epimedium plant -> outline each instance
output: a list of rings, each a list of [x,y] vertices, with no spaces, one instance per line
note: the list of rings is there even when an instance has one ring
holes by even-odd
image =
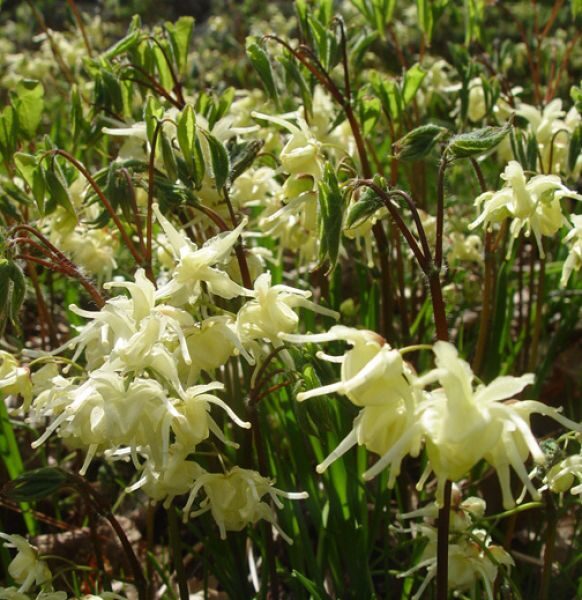
[[[4,332],[0,379],[4,467],[10,479],[1,490],[7,506],[21,512],[28,535],[39,535],[44,512],[64,521],[72,505],[87,519],[96,567],[81,567],[57,555],[48,560],[13,527],[1,536],[18,555],[2,555],[10,578],[0,596],[117,597],[132,583],[141,599],[158,594],[186,598],[195,581],[206,596],[212,584],[231,597],[426,597],[434,583],[434,596],[529,597],[535,588],[548,597],[560,522],[579,523],[582,474],[576,385],[556,404],[547,383],[558,356],[567,349],[580,316],[578,272],[582,257],[578,209],[582,140],[581,93],[576,81],[579,1],[570,3],[571,26],[557,3],[548,8],[534,3],[530,34],[520,22],[522,6],[417,2],[410,9],[393,1],[296,2],[289,20],[267,8],[238,40],[228,33],[229,14],[209,19],[205,38],[189,17],[148,28],[135,16],[123,38],[113,43],[91,34],[97,27],[70,2],[76,31],[51,32],[37,7],[30,7],[43,33],[37,60],[52,66],[33,80],[17,58],[7,58],[23,75],[2,80],[10,91],[0,118],[2,248],[0,294]],[[99,519],[107,520],[128,560],[123,572],[113,572],[99,540]],[[144,544],[133,546],[119,520],[132,509],[144,515]],[[500,45],[489,27],[496,10],[516,24],[519,38]],[[576,592],[574,547],[559,582],[566,595]],[[533,414],[552,418],[542,442]],[[512,568],[524,555],[541,570]],[[518,531],[531,541],[525,553],[517,548]],[[214,90],[205,89],[202,74],[213,71]],[[541,526],[526,521],[530,514],[544,515]],[[116,489],[115,509],[102,489]],[[39,327],[21,317],[33,309]],[[240,47],[238,62],[223,59]]]

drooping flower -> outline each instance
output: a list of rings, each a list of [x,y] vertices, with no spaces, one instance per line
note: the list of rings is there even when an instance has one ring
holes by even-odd
[[[166,235],[177,262],[169,282],[161,287],[156,293],[156,297],[166,299],[171,303],[179,306],[189,302],[195,302],[201,293],[201,283],[205,282],[210,292],[223,298],[230,299],[242,295],[246,295],[250,292],[234,282],[224,270],[214,267],[228,256],[247,222],[246,218],[233,230],[214,237],[199,248],[183,234],[177,231],[175,227],[162,215],[157,206],[153,206],[155,214]]]
[[[497,378],[489,384],[473,387],[474,375],[466,362],[459,358],[456,348],[448,342],[439,341],[432,346],[436,357],[436,368],[419,379],[418,385],[426,386],[437,380],[443,387],[430,392],[430,398],[423,409],[421,419],[429,461],[429,466],[438,478],[437,502],[441,503],[445,482],[449,480],[457,480],[466,474],[479,460],[484,459],[496,469],[502,491],[504,507],[508,509],[515,505],[510,485],[510,466],[514,470],[531,495],[536,499],[540,496],[528,476],[524,463],[530,453],[538,464],[545,463],[545,457],[529,426],[530,415],[536,413],[549,416],[568,428],[581,432],[582,426],[562,416],[559,411],[540,402],[531,400],[515,401],[513,397],[534,381],[532,373],[520,377],[504,376]]]
[[[294,125],[289,118],[258,113],[253,113],[253,117],[272,122],[289,131],[291,135],[281,151],[279,156],[283,169],[291,175],[311,174],[317,180],[321,179],[323,172],[323,156],[321,150],[321,144],[315,136],[304,119],[297,115],[290,115],[298,124]]]
[[[5,540],[4,547],[17,549],[18,553],[8,566],[8,574],[20,585],[18,592],[26,592],[34,585],[39,586],[47,583],[51,581],[52,575],[48,567],[47,563],[39,558],[38,550],[33,546],[23,537],[19,535],[11,535],[0,532],[0,538]]]
[[[27,367],[20,366],[15,357],[11,354],[4,351],[0,351],[0,392],[6,395],[21,395],[23,399],[23,403],[22,410],[27,411],[32,399],[32,383],[29,370]]]
[[[262,498],[267,495],[277,508],[283,508],[279,497],[291,499],[303,499],[308,497],[307,492],[293,493],[285,492],[274,487],[272,482],[255,471],[234,466],[230,471],[223,473],[206,473],[197,478],[196,483],[192,489],[187,503],[184,509],[184,521],[191,517],[195,517],[210,511],[219,528],[222,540],[226,538],[226,531],[240,531],[248,525],[263,519],[271,523],[285,540],[291,544],[292,540],[283,532],[277,523],[274,509]],[[202,489],[206,495],[200,504],[199,509],[192,513],[190,511],[195,498]]]
[[[414,375],[410,367],[405,364],[400,353],[388,345],[383,338],[375,333],[341,326],[333,326],[328,333],[312,335],[281,335],[283,340],[299,343],[317,343],[335,340],[345,340],[353,347],[340,357],[327,355],[320,352],[318,357],[342,364],[340,381],[298,394],[297,400],[302,401],[313,397],[337,392],[348,397],[351,402],[362,409],[354,421],[352,430],[337,447],[316,469],[321,472],[356,444],[363,445],[370,450],[381,455],[381,459],[365,475],[366,479],[372,477],[380,470],[390,465],[389,487],[393,485],[399,472],[402,459],[408,454],[417,456],[421,448],[421,431],[418,425],[416,413],[420,392],[411,385]]]
[[[335,318],[339,316],[336,312],[311,302],[307,298],[311,296],[311,292],[302,290],[281,284],[271,286],[271,273],[263,273],[256,280],[254,286],[254,298],[244,304],[237,314],[237,329],[243,344],[255,340],[268,340],[275,346],[281,345],[280,334],[294,332],[297,328],[300,319],[294,309],[305,308],[314,312]]]
[[[552,236],[567,222],[561,210],[560,200],[565,197],[582,200],[582,196],[568,189],[556,175],[537,175],[527,181],[521,165],[515,161],[510,161],[502,175],[507,184],[500,191],[483,193],[474,201],[477,207],[483,206],[481,215],[468,226],[471,230],[482,224],[488,227],[493,223],[499,223],[508,218],[512,220],[510,226],[511,241],[508,251],[508,257],[511,252],[513,242],[524,228],[527,237],[533,232],[541,257],[545,256],[541,236]]]
[[[562,99],[556,98],[541,109],[521,102],[517,107],[516,114],[527,119],[531,133],[535,136],[538,146],[541,164],[540,168],[550,173],[559,173],[567,169],[568,155],[571,136],[581,121],[581,116],[573,106],[567,114],[563,109]],[[575,166],[574,171],[580,168]]]
[[[569,490],[574,495],[578,495],[582,494],[582,454],[578,453],[577,455],[573,455],[566,458],[553,466],[547,473],[544,479],[545,484],[541,489],[549,489],[553,492],[558,493],[563,493]],[[577,486],[573,484],[577,482]]]
[[[239,419],[226,403],[210,392],[225,388],[220,382],[191,387],[183,392],[183,397],[173,396],[157,379],[136,377],[128,380],[114,371],[103,369],[92,372],[86,381],[78,386],[67,381],[62,387],[56,380],[54,389],[39,395],[33,403],[33,408],[39,415],[53,417],[53,421],[38,440],[33,443],[33,447],[39,447],[54,431],[74,445],[89,447],[81,473],[85,473],[93,457],[99,452],[107,451],[111,457],[130,449],[133,457],[143,451],[158,469],[167,464],[171,447],[190,452],[212,432],[222,441],[226,443],[224,435],[209,413],[211,404],[220,406],[236,424],[247,429],[251,425]]]

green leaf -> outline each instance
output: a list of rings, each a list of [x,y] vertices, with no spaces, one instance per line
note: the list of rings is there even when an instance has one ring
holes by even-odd
[[[71,126],[73,139],[76,143],[80,134],[85,127],[85,123],[83,115],[83,110],[80,93],[77,86],[74,85],[71,92]]]
[[[573,86],[570,91],[570,96],[573,101],[577,111],[582,114],[582,81],[580,86]]]
[[[396,142],[393,146],[394,156],[400,160],[409,161],[419,160],[427,156],[435,145],[438,140],[447,130],[434,124],[427,124],[414,129]]]
[[[109,60],[113,58],[129,51],[136,47],[140,40],[142,33],[140,29],[136,28],[104,52],[101,54],[101,58]]]
[[[371,84],[374,91],[381,101],[383,109],[392,120],[398,120],[402,114],[403,104],[401,93],[397,82],[393,79],[387,79],[374,72],[371,77]]]
[[[15,111],[12,106],[6,106],[0,114],[0,152],[5,161],[11,161],[13,153],[15,152],[17,139],[17,123]]]
[[[184,75],[186,71],[188,54],[193,32],[194,22],[194,18],[189,16],[181,16],[174,24],[170,23],[165,23],[165,28],[169,35],[172,51],[180,74]]]
[[[172,181],[176,181],[177,177],[177,171],[176,158],[171,144],[168,138],[162,130],[158,133],[161,140],[161,144],[162,156],[167,176]]]
[[[147,99],[144,114],[144,119],[146,126],[147,138],[151,145],[153,141],[154,134],[159,122],[164,116],[164,109],[159,100],[153,96],[149,95]],[[156,147],[156,154],[161,151],[161,144],[160,135],[158,132]]]
[[[480,41],[485,9],[485,0],[464,0],[465,18],[465,44],[468,45],[473,41]]]
[[[96,81],[96,87],[99,81],[99,98],[105,105],[110,107],[118,114],[123,114],[124,110],[124,95],[120,80],[115,74],[108,70],[102,69]]]
[[[320,211],[319,231],[320,245],[320,263],[327,259],[329,263],[328,273],[332,272],[337,262],[341,238],[343,210],[343,195],[340,189],[336,175],[331,165],[327,163],[325,169],[324,175],[319,184],[319,188],[318,199]]]
[[[251,141],[236,145],[230,152],[231,174],[231,183],[249,168],[264,145],[264,140],[251,140]]]
[[[292,572],[292,577],[298,581],[309,594],[309,598],[312,600],[322,600],[329,597],[325,591],[325,590],[319,588],[316,583],[309,579],[298,571],[294,569]]]
[[[230,171],[230,163],[228,154],[224,145],[218,139],[208,132],[203,132],[208,141],[213,173],[217,190],[221,190],[227,182]]]
[[[168,62],[165,57],[169,55],[168,47],[165,47],[163,52],[159,44],[152,43],[152,50],[158,74],[159,78],[159,82],[164,89],[171,90],[174,88],[174,83]],[[159,43],[164,47],[164,43],[163,41]]]
[[[14,158],[15,164],[18,171],[31,190],[39,211],[39,212],[44,215],[45,192],[46,187],[44,171],[42,167],[38,162],[35,156],[23,153],[15,153]]]
[[[381,100],[379,98],[366,96],[363,95],[358,98],[358,112],[364,135],[370,135],[376,125],[381,114],[382,106]]]
[[[44,105],[44,87],[39,81],[23,79],[18,83],[15,91],[12,95],[12,103],[16,112],[17,121],[19,130],[28,139],[33,138],[40,123],[41,118]]]
[[[188,104],[182,111],[177,122],[177,136],[179,145],[185,160],[189,168],[193,160],[193,150],[196,134],[196,118],[194,110],[192,106]]]
[[[267,54],[261,46],[257,42],[256,37],[250,36],[246,40],[246,52],[248,57],[259,76],[265,88],[268,95],[278,104],[278,94],[270,62]]]
[[[48,169],[45,173],[45,178],[47,190],[55,205],[64,208],[70,215],[77,216],[69,194],[68,187],[61,173],[56,168]]]
[[[454,136],[449,143],[447,150],[454,158],[465,158],[478,156],[487,153],[497,146],[510,131],[511,125],[507,123],[502,127],[491,127],[489,126],[466,133],[464,133]]]
[[[39,500],[55,494],[68,479],[67,475],[62,469],[47,467],[25,472],[3,486],[1,490],[2,494],[10,499],[18,502]]]
[[[301,96],[303,105],[307,113],[311,115],[313,111],[312,108],[313,100],[311,90],[303,74],[301,69],[292,55],[285,49],[278,58],[279,63],[282,64],[285,70],[286,80],[286,84],[288,85],[292,82],[296,83],[299,89]]]
[[[434,22],[433,16],[432,3],[430,0],[417,0],[417,17],[418,25],[425,37],[429,46],[431,41]]]
[[[409,104],[414,98],[427,73],[418,63],[407,70],[404,76],[401,92],[403,104],[405,106]]]
[[[568,159],[568,168],[570,172],[574,171],[576,164],[582,152],[582,124],[579,124],[576,128],[572,134],[570,139]]]
[[[370,188],[366,188],[357,201],[353,203],[348,213],[346,221],[346,229],[352,229],[357,227],[369,218],[379,209],[384,206],[383,200],[378,196],[374,190]]]
[[[352,0],[352,4],[357,8],[366,19],[371,27],[375,29],[380,36],[385,37],[386,29],[386,25],[391,22],[394,10],[396,4],[396,0]]]
[[[0,322],[5,316],[11,289],[11,281],[10,277],[11,269],[11,262],[4,258],[0,258]],[[2,404],[1,400],[0,404]]]
[[[24,275],[21,269],[15,262],[10,262],[10,278],[13,284],[12,291],[9,315],[12,322],[15,323],[21,307],[24,301],[26,289],[26,284]]]

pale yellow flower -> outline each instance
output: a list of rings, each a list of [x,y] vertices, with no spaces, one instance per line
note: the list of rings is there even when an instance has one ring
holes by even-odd
[[[8,566],[8,574],[13,578],[16,583],[21,584],[18,590],[19,593],[26,592],[34,585],[40,586],[51,581],[52,575],[46,562],[40,559],[37,549],[33,546],[23,537],[19,535],[10,535],[0,532],[0,538],[5,540],[4,547],[17,549],[18,553]]]
[[[207,473],[198,477],[184,510],[184,520],[211,511],[213,517],[219,527],[221,538],[225,540],[227,531],[240,531],[248,525],[263,519],[271,523],[288,543],[292,543],[291,539],[285,534],[277,524],[274,510],[270,504],[262,498],[266,496],[274,503],[277,508],[283,508],[279,496],[290,499],[303,499],[308,497],[307,492],[297,493],[288,493],[274,487],[272,482],[255,471],[235,467],[226,473]],[[190,510],[195,499],[202,488],[207,496],[200,504],[200,508],[191,514]]]
[[[488,227],[493,223],[499,223],[507,219],[511,219],[510,229],[511,239],[507,255],[510,255],[513,242],[524,228],[527,237],[533,232],[541,257],[545,256],[542,240],[542,236],[553,236],[567,222],[560,205],[560,200],[565,197],[582,200],[582,196],[568,189],[556,175],[537,175],[527,181],[521,165],[515,161],[510,161],[501,177],[508,183],[498,192],[486,192],[478,197],[475,202],[477,207],[483,206],[481,215],[468,226],[471,230],[482,224]]]

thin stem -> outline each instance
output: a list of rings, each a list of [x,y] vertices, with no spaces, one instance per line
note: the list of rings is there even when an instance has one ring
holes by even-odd
[[[561,8],[566,0],[557,0],[552,7],[552,11],[541,33],[542,38],[546,37],[553,25],[556,19],[559,14]]]
[[[138,252],[133,242],[125,230],[121,221],[110,203],[99,186],[94,179],[86,167],[68,152],[61,149],[56,149],[48,151],[41,156],[41,160],[47,156],[53,156],[58,155],[63,157],[69,161],[78,171],[82,173],[96,193],[117,227],[126,246],[138,264],[142,264],[143,258]]]
[[[398,211],[391,201],[389,194],[394,192],[386,192],[371,180],[361,179],[356,181],[356,187],[368,187],[375,191],[376,193],[383,201],[390,214],[409,245],[423,272],[428,273],[428,259],[423,254],[414,237],[404,222]]]
[[[96,565],[100,574],[103,579],[103,584],[104,590],[109,592],[112,591],[111,584],[111,580],[105,568],[102,545],[97,530],[95,517],[90,500],[85,501],[86,506],[89,528],[91,540],[94,547]]]
[[[176,94],[176,98],[177,102],[181,104],[181,108],[183,109],[186,103],[183,97],[182,90],[182,86],[180,81],[175,71],[172,63],[165,49],[158,39],[153,36],[149,36],[147,39],[151,40],[158,46],[164,57],[166,63],[170,72],[171,77],[174,84],[173,90]]]
[[[134,583],[137,589],[139,600],[147,600],[147,583],[140,564],[130,543],[122,527],[111,511],[103,497],[82,477],[76,474],[67,472],[66,475],[73,484],[73,487],[86,499],[90,500],[93,505],[100,514],[107,519],[114,530],[123,548],[133,573]]]
[[[483,285],[482,306],[479,326],[479,330],[474,359],[472,365],[473,372],[480,373],[482,366],[488,337],[491,313],[491,301],[494,291],[494,276],[495,256],[492,250],[493,239],[494,235],[492,231],[486,231],[484,249],[484,258],[485,268]]]
[[[409,194],[402,190],[391,190],[387,193],[390,197],[395,196],[399,196],[405,200],[412,214],[416,227],[419,239],[420,239],[424,255],[428,260],[432,260],[432,258],[429,246],[424,227],[423,226],[415,203]]]
[[[125,76],[124,79],[134,81],[152,89],[169,102],[176,108],[180,110],[184,109],[184,104],[172,97],[170,93],[152,76],[139,66],[132,63],[126,66],[136,71],[145,77],[148,83]]]
[[[235,250],[243,284],[248,289],[252,289],[253,285],[249,269],[244,250],[244,245],[242,240],[242,236],[240,236],[235,246]],[[223,189],[223,195],[228,208],[230,217],[233,224],[233,228],[237,227],[239,223],[234,210],[226,185]]]
[[[448,600],[448,568],[449,558],[448,554],[452,482],[447,480],[444,487],[444,497],[443,506],[439,509],[437,527],[437,600]],[[449,340],[448,328],[444,301],[443,301],[439,270],[434,267],[429,276],[429,281],[437,339],[445,341]]]
[[[137,204],[135,187],[134,186],[129,171],[124,167],[120,169],[120,171],[125,179],[129,189],[130,193],[129,197],[132,210],[134,214],[136,229],[140,244],[140,250],[145,256],[146,248],[142,228],[142,223]]]
[[[44,34],[45,34],[51,48],[51,51],[57,63],[67,82],[72,85],[74,82],[74,77],[69,68],[66,64],[58,47],[54,40],[50,31],[42,14],[35,5],[35,3],[31,0],[25,0],[30,7],[36,19]]]
[[[48,349],[53,342],[52,337],[53,330],[54,328],[50,326],[50,317],[38,279],[38,275],[32,263],[33,261],[29,261],[27,264],[27,269],[34,288],[36,299],[36,304],[38,313],[41,344],[45,346]]]
[[[568,44],[562,58],[558,72],[554,80],[550,83],[551,91],[547,98],[549,102],[555,95],[557,88],[568,63],[571,54],[574,48],[577,47],[578,42],[582,34],[577,32],[572,39]]]
[[[444,219],[444,181],[446,169],[449,163],[444,155],[440,162],[438,174],[437,189],[436,241],[435,246],[435,265],[437,269],[441,270],[443,259],[443,241]]]
[[[540,600],[549,600],[550,585],[552,578],[552,565],[553,561],[556,537],[557,521],[557,512],[554,500],[551,493],[545,491],[544,496],[545,502],[546,530],[546,535],[543,559],[543,568],[540,589]]]
[[[401,318],[401,322],[403,338],[408,341],[409,324],[405,282],[404,273],[404,264],[402,256],[402,252],[400,235],[397,228],[393,227],[392,230],[393,236],[392,238],[396,253],[396,260],[398,287],[398,300]]]
[[[250,398],[249,403],[250,406],[254,405],[257,401],[256,396],[260,390],[263,385],[262,379],[265,374],[266,369],[275,357],[281,352],[285,350],[285,346],[281,345],[270,352],[265,359],[262,364],[259,368],[255,377],[254,378],[255,384],[251,389],[249,395]]]
[[[12,232],[23,231],[35,235],[47,248],[27,237],[21,237],[13,238],[12,241],[18,243],[25,243],[35,248],[53,262],[46,261],[30,255],[23,255],[22,258],[39,264],[53,271],[56,271],[78,280],[93,299],[100,309],[106,303],[102,296],[89,280],[83,275],[75,264],[70,260],[40,232],[34,228],[25,224],[14,226]]]
[[[188,584],[184,567],[181,548],[181,539],[175,505],[172,504],[167,510],[168,523],[169,543],[172,552],[172,556],[178,584],[179,594],[180,600],[189,600],[189,593]]]
[[[89,57],[92,58],[93,55],[91,45],[84,26],[80,12],[74,0],[66,0],[73,13],[74,17],[81,32],[86,49]]]
[[[57,264],[28,254],[23,254],[16,257],[16,258],[38,264],[48,269],[77,279],[91,296],[98,308],[102,308],[105,304],[105,300],[88,280],[83,277],[77,270],[72,270],[66,266]]]
[[[478,163],[475,158],[471,157],[470,161],[475,173],[479,183],[482,194],[487,191],[487,187],[485,179],[482,171]]]
[[[348,103],[351,103],[352,96],[349,72],[349,66],[347,50],[347,43],[345,29],[343,20],[337,17],[332,20],[339,25],[341,36],[342,59],[344,75],[344,89],[345,97]]]
[[[495,257],[493,249],[494,240],[494,236],[493,232],[488,230],[485,235],[484,254],[484,260],[485,266],[481,316],[480,317],[479,331],[475,354],[472,366],[474,373],[480,373],[485,352],[488,337],[492,298],[494,293],[494,271]],[[469,158],[480,185],[481,193],[485,193],[487,189],[486,183],[481,169],[475,158]]]
[[[552,136],[550,144],[550,151],[548,161],[547,173],[551,174],[553,170],[554,146],[556,137],[561,133],[565,133],[569,139],[570,132],[565,128],[561,128],[555,132]],[[541,163],[541,156],[540,161]]]

